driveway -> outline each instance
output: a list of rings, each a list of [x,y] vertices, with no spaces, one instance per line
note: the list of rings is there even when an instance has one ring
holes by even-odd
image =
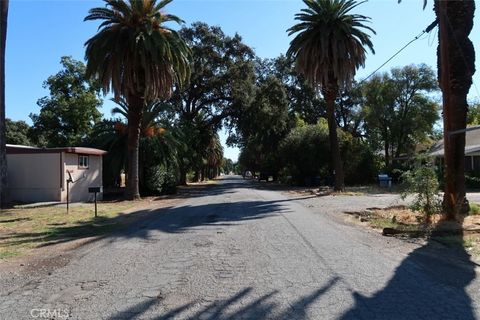
[[[473,319],[480,318],[480,286],[476,267],[465,252],[454,253],[433,243],[416,244],[385,237],[342,222],[341,211],[396,204],[399,200],[394,195],[354,196],[291,199],[277,191],[259,190],[237,177],[226,177],[217,185],[170,208],[152,211],[147,219],[127,230],[76,249],[68,263],[45,275],[23,275],[21,271],[13,279],[0,274],[0,319],[38,319],[48,313],[56,319],[147,319]]]

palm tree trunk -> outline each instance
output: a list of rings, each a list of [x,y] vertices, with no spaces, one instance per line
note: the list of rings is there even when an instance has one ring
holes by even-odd
[[[126,198],[129,200],[133,200],[140,199],[139,186],[139,143],[141,128],[141,121],[143,114],[144,100],[142,96],[138,95],[130,95],[127,100],[129,105],[128,116],[128,176],[126,194]]]
[[[469,211],[469,205],[466,197],[465,176],[465,134],[467,111],[468,111],[467,96],[472,83],[472,76],[475,71],[475,54],[473,46],[468,37],[473,25],[473,19],[475,8],[474,1],[437,1],[435,3],[435,11],[439,20],[439,60],[439,80],[443,96],[444,133],[445,177],[445,190],[443,204],[447,220],[461,220],[461,214]]]
[[[7,193],[7,162],[6,157],[5,114],[5,58],[6,46],[7,26],[7,22],[9,2],[8,0],[0,0],[0,207],[3,207],[7,201],[6,197]]]
[[[335,181],[334,190],[339,191],[344,191],[344,177],[343,166],[341,158],[339,145],[337,133],[337,128],[335,116],[335,101],[336,95],[332,90],[323,96],[325,96],[327,107],[327,116],[329,133],[330,147],[332,166],[334,169],[334,177]]]

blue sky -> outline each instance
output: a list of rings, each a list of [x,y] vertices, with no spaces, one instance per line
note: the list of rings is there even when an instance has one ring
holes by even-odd
[[[58,72],[60,57],[64,55],[72,55],[75,59],[84,60],[84,42],[96,32],[97,22],[82,22],[90,8],[104,5],[103,1],[91,0],[57,0],[53,1],[33,0],[10,0],[6,66],[6,89],[7,117],[17,120],[29,121],[28,114],[40,112],[35,102],[48,93],[41,86],[47,77]],[[295,23],[293,15],[305,6],[301,0],[175,0],[167,7],[168,12],[178,15],[189,24],[195,21],[203,21],[209,24],[221,26],[225,33],[230,34],[239,33],[243,38],[245,43],[253,47],[259,57],[272,58],[286,52],[290,41],[285,30]],[[368,55],[365,68],[357,71],[357,79],[361,80],[388,59],[391,55],[426,28],[435,19],[432,10],[433,0],[429,0],[426,10],[422,10],[422,0],[403,0],[401,4],[394,0],[371,0],[358,7],[355,13],[363,14],[372,18],[371,25],[378,33],[371,37],[375,47],[376,55]],[[381,71],[387,71],[392,67],[416,63],[425,63],[436,68],[437,28],[429,34],[424,36],[410,46],[385,67]],[[479,99],[480,77],[480,19],[475,17],[475,25],[470,37],[477,49],[477,73],[470,94],[470,99]],[[233,159],[237,158],[238,150],[228,148],[225,155]],[[106,104],[102,111],[106,117],[110,116],[111,104]]]

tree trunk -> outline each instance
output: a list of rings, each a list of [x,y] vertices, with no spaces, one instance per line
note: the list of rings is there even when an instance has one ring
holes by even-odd
[[[475,71],[475,55],[473,45],[468,37],[473,25],[473,17],[475,9],[474,1],[437,1],[435,3],[435,11],[439,20],[439,42],[438,59],[439,81],[443,96],[444,144],[445,166],[444,172],[445,182],[445,190],[443,204],[447,220],[461,220],[461,213],[466,213],[470,209],[466,198],[465,175],[465,134],[467,111],[468,111],[467,96],[472,83],[472,77]]]
[[[126,192],[126,198],[129,200],[135,200],[140,199],[139,186],[139,143],[141,128],[141,120],[143,115],[144,105],[144,98],[140,95],[131,95],[127,98],[128,106],[129,106],[128,113],[128,176]]]
[[[335,115],[335,102],[336,94],[335,90],[329,90],[324,94],[327,106],[327,116],[329,133],[330,147],[332,166],[334,169],[334,176],[335,180],[334,191],[344,191],[344,177],[343,166],[341,158],[339,145],[337,133],[337,129]]]
[[[8,0],[0,0],[0,207],[3,207],[7,201],[7,162],[6,157],[5,114],[5,60],[6,46],[7,26],[7,22],[9,2]]]

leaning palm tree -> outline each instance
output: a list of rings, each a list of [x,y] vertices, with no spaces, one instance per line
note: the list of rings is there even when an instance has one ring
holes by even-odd
[[[185,42],[175,30],[165,27],[163,23],[171,21],[178,23],[184,23],[180,18],[162,12],[164,7],[173,0],[164,0],[157,3],[157,0],[105,0],[106,8],[92,8],[85,20],[103,20],[99,27],[98,33],[86,42],[87,75],[95,77],[99,80],[105,93],[112,91],[115,100],[119,101],[123,97],[128,105],[128,182],[126,195],[128,199],[136,199],[140,197],[139,188],[138,167],[139,141],[143,111],[146,102],[161,98],[165,99],[171,96],[173,86],[177,85],[181,86],[188,78],[190,73],[190,61],[191,53]]]
[[[295,38],[291,41],[287,55],[295,60],[297,69],[313,87],[321,92],[327,104],[327,115],[332,162],[335,176],[335,190],[343,191],[344,187],[343,165],[341,159],[335,121],[335,101],[341,88],[350,86],[354,78],[357,69],[364,64],[366,56],[366,45],[374,54],[373,45],[368,34],[363,31],[368,30],[375,34],[373,29],[364,24],[371,19],[362,15],[348,13],[364,1],[358,3],[352,0],[302,0],[308,6],[295,16],[299,23],[287,30],[290,36],[296,34]]]

